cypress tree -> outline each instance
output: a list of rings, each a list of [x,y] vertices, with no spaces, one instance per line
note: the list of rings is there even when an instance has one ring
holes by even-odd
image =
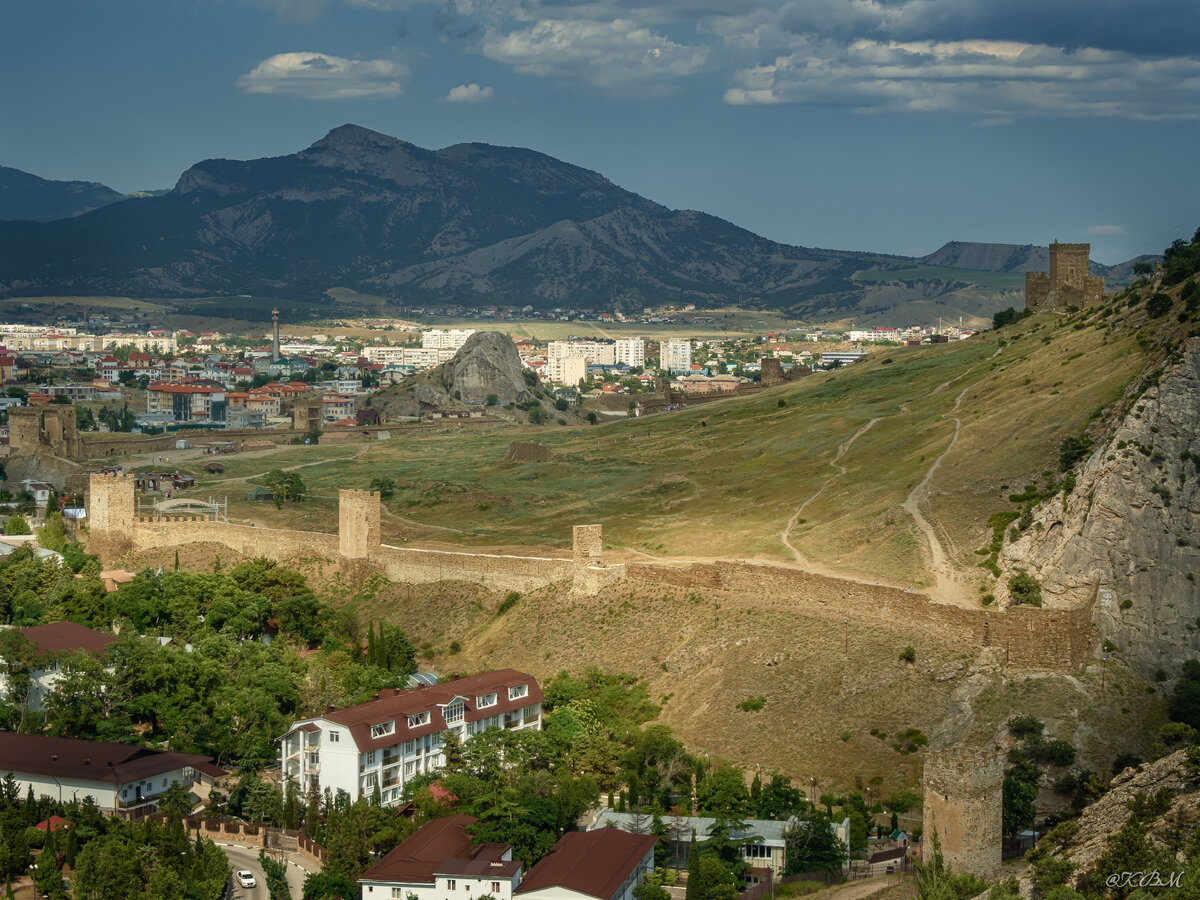
[[[700,870],[700,855],[695,833],[693,829],[688,852],[688,873],[685,896],[685,900],[704,900],[707,892]]]
[[[367,660],[368,664],[375,665],[379,665],[378,654],[378,645],[375,633],[375,622],[370,622],[368,628],[368,639]]]

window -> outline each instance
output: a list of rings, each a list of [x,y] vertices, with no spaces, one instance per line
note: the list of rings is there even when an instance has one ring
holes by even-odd
[[[430,719],[430,712],[427,710],[407,717],[407,724],[409,728],[415,728],[429,723]]]
[[[392,900],[404,900],[404,889],[399,887],[393,887],[391,890],[391,896]]]
[[[770,858],[771,854],[769,848],[764,844],[745,844],[744,851],[745,858],[757,858],[761,859]]]
[[[335,730],[331,730],[328,735],[330,743],[335,743],[340,741],[340,732]]]
[[[415,753],[417,748],[417,741],[414,739],[409,739],[404,742],[402,746],[402,755],[411,755]]]
[[[376,738],[390,734],[395,731],[395,720],[377,724],[371,727],[371,737]]]
[[[456,879],[447,879],[447,890],[452,890],[450,891],[456,890]]]
[[[522,698],[528,695],[528,685],[525,684],[520,685],[508,688],[508,698],[510,701]]]
[[[499,895],[500,891],[500,882],[494,880],[491,884],[491,892],[494,896]]]
[[[167,785],[167,779],[164,778],[162,781],[162,786],[164,789]]]
[[[365,756],[365,765],[369,767],[375,765],[376,759],[376,751],[373,750],[368,752]]]
[[[444,718],[447,725],[457,724],[463,721],[464,715],[464,702],[460,699],[456,699],[444,709]]]
[[[497,702],[497,692],[493,692],[488,694],[477,696],[476,701],[476,709],[482,709],[495,705]]]

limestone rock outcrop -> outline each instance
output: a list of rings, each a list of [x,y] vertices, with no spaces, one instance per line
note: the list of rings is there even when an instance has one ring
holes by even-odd
[[[526,402],[533,399],[523,375],[523,365],[511,337],[498,332],[477,332],[469,337],[454,357],[443,366],[443,373],[451,394],[460,396],[462,401],[468,403],[483,403],[491,395],[495,395],[501,404]]]
[[[1110,440],[1089,457],[1070,494],[1060,494],[1036,509],[1033,524],[1014,542],[1005,546],[1001,559],[1007,574],[1020,567],[1035,575],[1041,583],[1046,606],[1068,606],[1096,599],[1094,618],[1100,640],[1110,641],[1139,676],[1149,679],[1160,669],[1171,677],[1200,647],[1200,590],[1195,581],[1200,568],[1200,444],[1200,340],[1192,339],[1184,350],[1136,400]],[[996,596],[1004,601],[1003,578]]]
[[[374,399],[373,406],[389,417],[416,416],[435,410],[475,407],[485,404],[490,396],[495,395],[497,404],[523,403],[533,399],[524,375],[524,368],[512,339],[507,335],[497,332],[477,332],[468,339],[451,360],[381,392]]]

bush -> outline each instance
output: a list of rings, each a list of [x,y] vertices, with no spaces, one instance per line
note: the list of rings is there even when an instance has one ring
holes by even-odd
[[[916,657],[915,649],[910,645],[905,648],[899,655],[899,659],[904,662],[910,664],[915,663]]]
[[[1036,579],[1023,569],[1016,569],[1014,574],[1008,578],[1008,587],[1013,603],[1042,607],[1042,594],[1040,584]]]
[[[765,697],[761,696],[755,696],[747,699],[736,705],[738,709],[749,712],[758,711],[764,708],[765,702]]]
[[[27,535],[31,534],[31,529],[25,517],[19,514],[15,514],[9,517],[4,533],[11,535]]]
[[[1068,471],[1079,461],[1085,458],[1090,451],[1093,443],[1091,438],[1086,435],[1066,437],[1060,444],[1059,453],[1060,471]]]
[[[569,408],[569,404],[567,400],[563,398],[558,398],[555,402],[555,407],[557,411],[565,411]]]
[[[1010,732],[1015,738],[1022,739],[1034,735],[1041,735],[1044,730],[1044,723],[1035,717],[1030,715],[1021,714],[1010,718],[1007,724]]]
[[[1169,312],[1172,307],[1172,302],[1170,296],[1165,293],[1159,292],[1152,295],[1147,301],[1146,308],[1148,315],[1152,318],[1157,318],[1162,316]]]
[[[498,395],[493,393],[486,396],[486,405],[490,407],[497,405],[499,400]]]
[[[497,609],[497,615],[502,615],[514,607],[521,597],[520,593],[516,591],[511,591],[506,595],[504,599],[499,605]]]

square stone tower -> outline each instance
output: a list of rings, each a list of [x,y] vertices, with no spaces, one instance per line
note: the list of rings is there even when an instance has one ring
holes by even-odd
[[[132,549],[132,534],[135,509],[135,484],[133,478],[122,475],[91,474],[89,478],[87,504],[87,521],[89,534],[88,549],[107,563]]]
[[[929,753],[924,766],[923,785],[923,825],[926,848],[932,848],[932,835],[937,834],[945,861],[957,872],[969,872],[981,878],[992,879],[999,874],[1002,858],[1002,794],[1006,753],[997,746],[979,748],[959,745]]]
[[[1104,277],[1093,277],[1089,276],[1090,243],[1063,244],[1055,240],[1049,247],[1049,273],[1039,272],[1026,272],[1026,308],[1030,310],[1059,307],[1081,307],[1104,302]]]
[[[380,544],[380,493],[358,490],[339,490],[339,554],[342,560],[365,561]]]

